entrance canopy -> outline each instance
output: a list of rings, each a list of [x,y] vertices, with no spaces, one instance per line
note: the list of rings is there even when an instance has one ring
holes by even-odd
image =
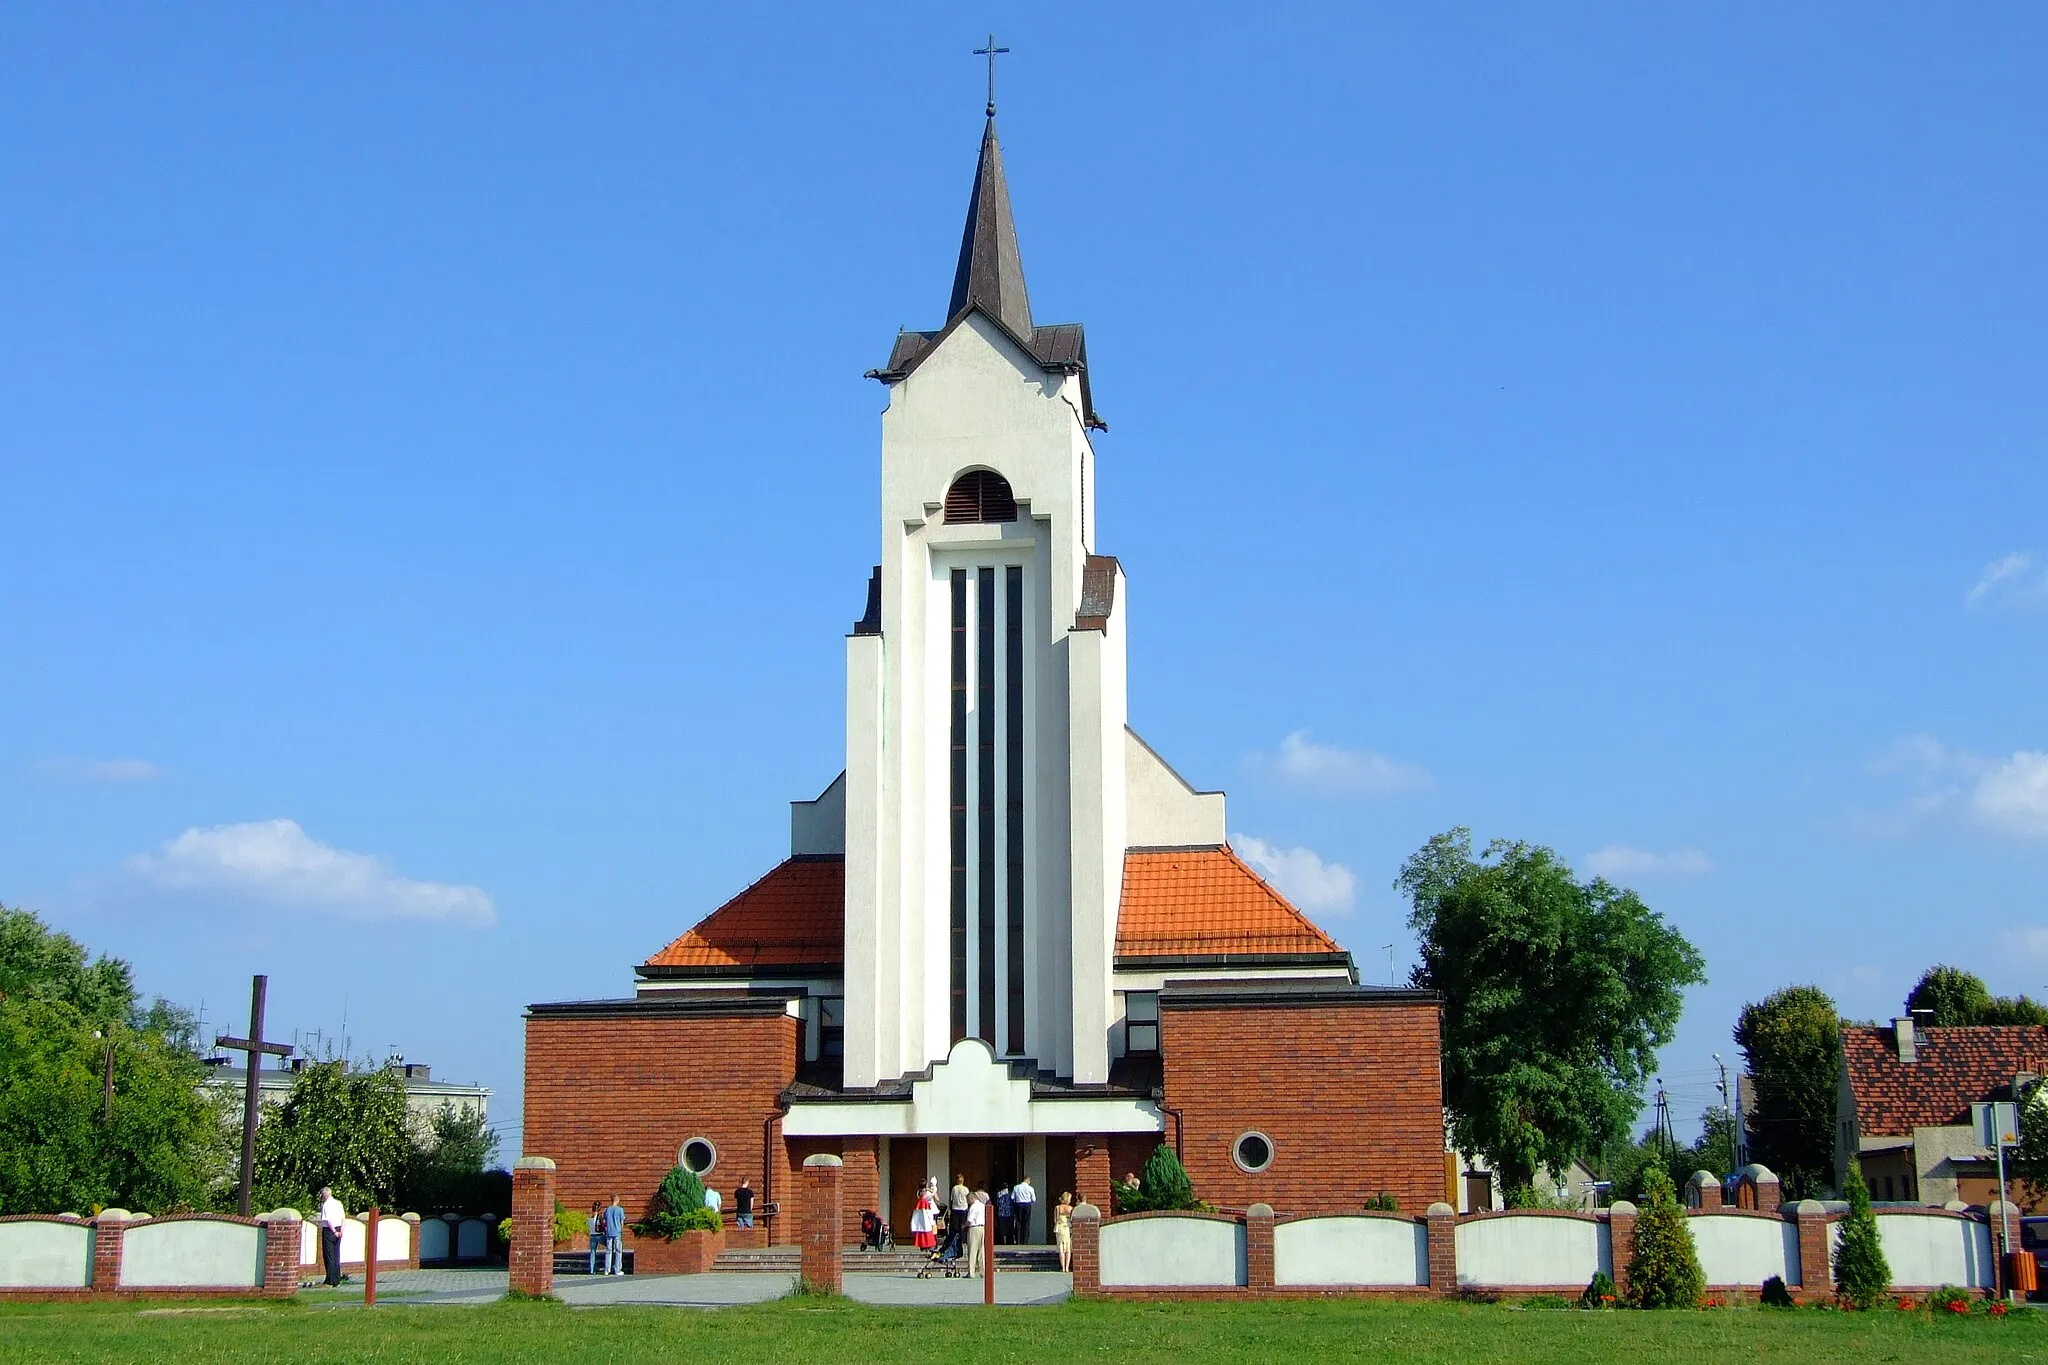
[[[830,1099],[793,1101],[789,1106],[783,1129],[786,1137],[891,1136],[1050,1135],[1164,1132],[1164,1118],[1155,1100],[1134,1095],[1088,1091],[1059,1091],[1033,1096],[1031,1080],[1017,1075],[977,1038],[955,1043],[946,1061],[934,1064],[929,1078],[912,1082],[909,1097],[853,1095]]]

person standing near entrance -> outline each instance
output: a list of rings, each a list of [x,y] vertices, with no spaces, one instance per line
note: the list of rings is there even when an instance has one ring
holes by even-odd
[[[342,1272],[341,1242],[346,1219],[345,1207],[328,1186],[320,1188],[319,1231],[326,1286],[336,1286],[346,1282]]]
[[[615,1195],[613,1202],[603,1210],[606,1256],[604,1273],[609,1276],[621,1275],[621,1241],[625,1225],[625,1216],[620,1197]]]
[[[984,1191],[975,1191],[972,1196],[967,1214],[968,1254],[968,1276],[977,1279],[985,1274],[985,1258],[988,1254],[988,1225],[989,1195]]]
[[[1011,1195],[1011,1187],[1000,1186],[994,1198],[993,1207],[994,1218],[991,1230],[991,1243],[1014,1242],[1014,1210]]]
[[[1071,1218],[1073,1210],[1073,1195],[1069,1192],[1063,1192],[1053,1211],[1053,1235],[1059,1258],[1062,1273],[1071,1273]]]
[[[738,1183],[735,1192],[735,1216],[734,1225],[738,1228],[754,1228],[753,1207],[753,1192],[748,1179],[743,1177]]]
[[[922,1251],[930,1251],[935,1247],[937,1223],[936,1178],[928,1178],[927,1182],[918,1191],[909,1224],[915,1246]]]
[[[1014,1226],[1011,1241],[1020,1245],[1029,1241],[1032,1230],[1032,1221],[1037,1196],[1030,1177],[1027,1173],[1011,1191]]]
[[[598,1273],[599,1258],[605,1244],[604,1207],[601,1200],[593,1200],[587,1226],[589,1245],[587,1274],[594,1276]]]
[[[967,1235],[967,1222],[971,1196],[962,1174],[956,1173],[955,1182],[949,1193],[948,1241],[954,1258],[963,1251]]]

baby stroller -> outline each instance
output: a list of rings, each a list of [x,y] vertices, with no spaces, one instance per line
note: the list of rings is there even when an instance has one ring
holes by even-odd
[[[874,1210],[862,1209],[861,1214],[862,1242],[860,1247],[864,1250],[878,1251],[894,1249],[896,1245],[890,1224]]]
[[[941,1236],[929,1253],[926,1263],[917,1271],[916,1278],[927,1279],[937,1275],[947,1278],[962,1277],[965,1273],[961,1267],[962,1238],[951,1230]]]

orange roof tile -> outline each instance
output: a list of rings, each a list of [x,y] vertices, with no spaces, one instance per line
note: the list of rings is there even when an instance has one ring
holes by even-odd
[[[844,955],[844,863],[840,858],[806,857],[786,860],[649,959],[646,966],[665,968],[725,968],[755,966],[841,965]]]
[[[1226,847],[1210,849],[1136,850],[1126,853],[1115,953],[1117,957],[1198,956],[1265,954],[1340,954],[1340,947]]]

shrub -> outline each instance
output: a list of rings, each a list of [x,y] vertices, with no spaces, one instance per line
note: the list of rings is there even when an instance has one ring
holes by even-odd
[[[1363,1204],[1364,1211],[1392,1212],[1398,1212],[1398,1201],[1394,1195],[1386,1191],[1382,1191],[1377,1194],[1366,1199]]]
[[[1832,1262],[1838,1300],[1859,1310],[1875,1307],[1882,1299],[1892,1276],[1882,1250],[1877,1222],[1871,1208],[1868,1189],[1857,1161],[1849,1161],[1843,1192],[1850,1206]]]
[[[719,1213],[704,1206],[704,1188],[700,1179],[685,1168],[679,1165],[672,1168],[663,1179],[647,1215],[631,1227],[638,1235],[672,1240],[689,1231],[717,1231],[723,1226]]]
[[[704,1207],[705,1191],[700,1177],[679,1165],[672,1168],[663,1179],[657,1193],[657,1207],[666,1212],[681,1213]]]
[[[556,1200],[553,1225],[553,1237],[555,1244],[576,1241],[588,1235],[588,1215],[567,1208],[561,1201]],[[504,1221],[509,1224],[509,1219]]]
[[[1127,1185],[1115,1187],[1112,1192],[1116,1212],[1200,1210],[1208,1207],[1195,1197],[1190,1178],[1171,1147],[1161,1142],[1147,1161],[1136,1190]]]
[[[1970,1314],[1972,1307],[1973,1297],[1969,1291],[1953,1286],[1943,1286],[1928,1297],[1926,1307],[1937,1315],[1950,1314],[1960,1316]]]
[[[1774,1275],[1767,1278],[1761,1286],[1760,1301],[1762,1306],[1772,1308],[1792,1308],[1796,1306],[1782,1277]]]
[[[1634,1252],[1629,1266],[1631,1304],[1641,1308],[1692,1308],[1698,1305],[1705,1292],[1705,1282],[1686,1214],[1677,1202],[1668,1174],[1658,1167],[1650,1167],[1645,1176],[1646,1200],[1636,1223]]]
[[[1580,1301],[1582,1307],[1594,1309],[1613,1307],[1617,1300],[1616,1285],[1606,1272],[1596,1272],[1582,1293]]]

